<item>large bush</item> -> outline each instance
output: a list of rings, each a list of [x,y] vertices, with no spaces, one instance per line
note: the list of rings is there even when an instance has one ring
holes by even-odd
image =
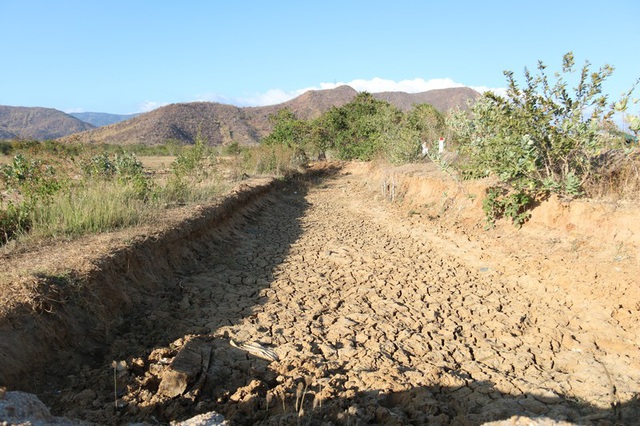
[[[376,100],[370,93],[360,92],[354,100],[339,108],[334,108],[327,112],[324,122],[331,145],[338,158],[346,160],[358,159],[363,160],[372,160],[389,140],[390,136],[398,133],[397,127],[402,121],[402,112],[387,102]]]
[[[489,91],[472,107],[472,119],[463,118],[456,125],[458,139],[462,142],[461,149],[467,160],[464,172],[471,176],[495,175],[519,188],[549,190],[567,195],[578,195],[593,169],[593,158],[604,150],[612,148],[610,139],[605,137],[605,125],[614,111],[607,107],[607,98],[601,91],[602,84],[614,69],[607,65],[592,73],[588,61],[580,70],[575,87],[571,91],[566,77],[572,78],[575,71],[574,55],[567,53],[563,60],[562,73],[555,73],[555,82],[550,82],[542,62],[538,62],[538,75],[533,75],[525,69],[523,86],[519,85],[512,72],[505,72],[508,88],[505,98]]]
[[[463,174],[468,177],[495,175],[513,188],[514,193],[505,195],[511,199],[519,199],[523,203],[532,201],[536,195],[554,192],[564,196],[577,196],[583,194],[585,183],[590,180],[601,166],[599,161],[607,151],[622,147],[624,138],[613,137],[610,129],[616,127],[610,120],[614,112],[613,106],[607,104],[607,96],[602,93],[602,84],[614,71],[608,64],[592,72],[590,62],[585,63],[580,70],[576,70],[573,53],[568,53],[563,58],[562,71],[554,73],[553,82],[546,73],[546,66],[542,62],[538,63],[537,74],[532,74],[525,68],[523,85],[517,82],[513,72],[505,71],[507,82],[506,97],[488,92],[473,105],[470,116],[463,114],[454,115],[450,122],[460,144],[460,151],[464,159],[460,167]]]

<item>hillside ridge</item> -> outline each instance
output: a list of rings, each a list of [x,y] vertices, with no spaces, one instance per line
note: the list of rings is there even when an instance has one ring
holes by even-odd
[[[192,144],[198,132],[211,145],[226,145],[232,142],[237,142],[242,145],[255,145],[272,130],[269,117],[285,107],[291,109],[299,119],[314,119],[331,108],[345,105],[356,97],[359,92],[346,84],[333,89],[321,90],[310,90],[291,100],[275,105],[255,107],[241,107],[213,102],[196,102],[171,104],[124,121],[66,137],[60,140],[67,142],[88,143],[159,145],[171,140],[180,144]],[[481,96],[474,90],[466,87],[458,88],[440,89],[419,93],[392,92],[372,93],[375,98],[388,101],[404,111],[410,110],[415,104],[429,103],[442,112],[458,107],[466,109],[468,101]]]

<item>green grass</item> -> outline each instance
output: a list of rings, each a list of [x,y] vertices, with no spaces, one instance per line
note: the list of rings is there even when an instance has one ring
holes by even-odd
[[[96,181],[89,184],[77,187],[67,191],[57,193],[50,203],[34,211],[31,233],[34,237],[74,236],[93,233],[105,232],[125,227],[138,225],[150,216],[153,208],[138,197],[132,185],[124,184],[117,184],[107,181]]]

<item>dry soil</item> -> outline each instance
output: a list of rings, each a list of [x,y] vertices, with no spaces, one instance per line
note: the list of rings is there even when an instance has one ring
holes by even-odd
[[[326,175],[279,185],[206,238],[190,267],[169,272],[163,284],[150,290],[92,354],[68,359],[65,351],[43,378],[32,379],[28,385],[57,415],[103,424],[136,422],[165,423],[216,410],[233,424],[443,424],[474,425],[517,417],[523,421],[540,416],[583,424],[633,424],[640,419],[640,301],[637,258],[632,245],[624,247],[602,235],[588,238],[563,229],[542,227],[534,221],[518,232],[507,224],[486,232],[478,206],[479,188],[416,194],[430,180],[417,169],[402,175],[372,175],[361,165],[329,170]],[[244,345],[261,344],[262,354]]]

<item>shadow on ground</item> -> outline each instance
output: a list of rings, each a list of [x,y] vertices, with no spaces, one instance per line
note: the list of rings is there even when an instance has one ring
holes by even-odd
[[[273,272],[287,255],[290,246],[301,234],[300,220],[308,206],[305,197],[308,186],[317,184],[339,172],[339,166],[329,166],[319,170],[312,170],[307,176],[295,176],[273,183],[268,193],[260,193],[253,199],[243,201],[234,211],[216,215],[216,219],[199,218],[159,239],[145,241],[102,261],[101,272],[91,277],[94,285],[102,289],[101,315],[110,316],[110,326],[84,335],[73,333],[76,344],[67,350],[62,343],[56,357],[40,372],[24,376],[15,389],[36,393],[57,415],[100,423],[110,423],[119,418],[146,418],[144,413],[155,412],[162,409],[145,410],[141,416],[133,406],[162,406],[145,391],[157,392],[160,382],[150,369],[165,365],[186,341],[194,337],[209,336],[221,327],[236,323],[251,314],[253,308],[267,299],[261,293],[273,281]],[[69,304],[57,309],[68,316],[77,311],[77,307]],[[126,372],[114,378],[114,361],[118,365],[127,365]],[[114,391],[119,399],[130,393],[132,402],[114,402]],[[232,372],[223,379],[233,382],[235,376],[249,372],[241,369],[241,373]],[[244,361],[235,366],[253,368],[252,363]],[[120,403],[130,408],[113,410]],[[74,284],[72,279],[59,285],[66,286]]]

